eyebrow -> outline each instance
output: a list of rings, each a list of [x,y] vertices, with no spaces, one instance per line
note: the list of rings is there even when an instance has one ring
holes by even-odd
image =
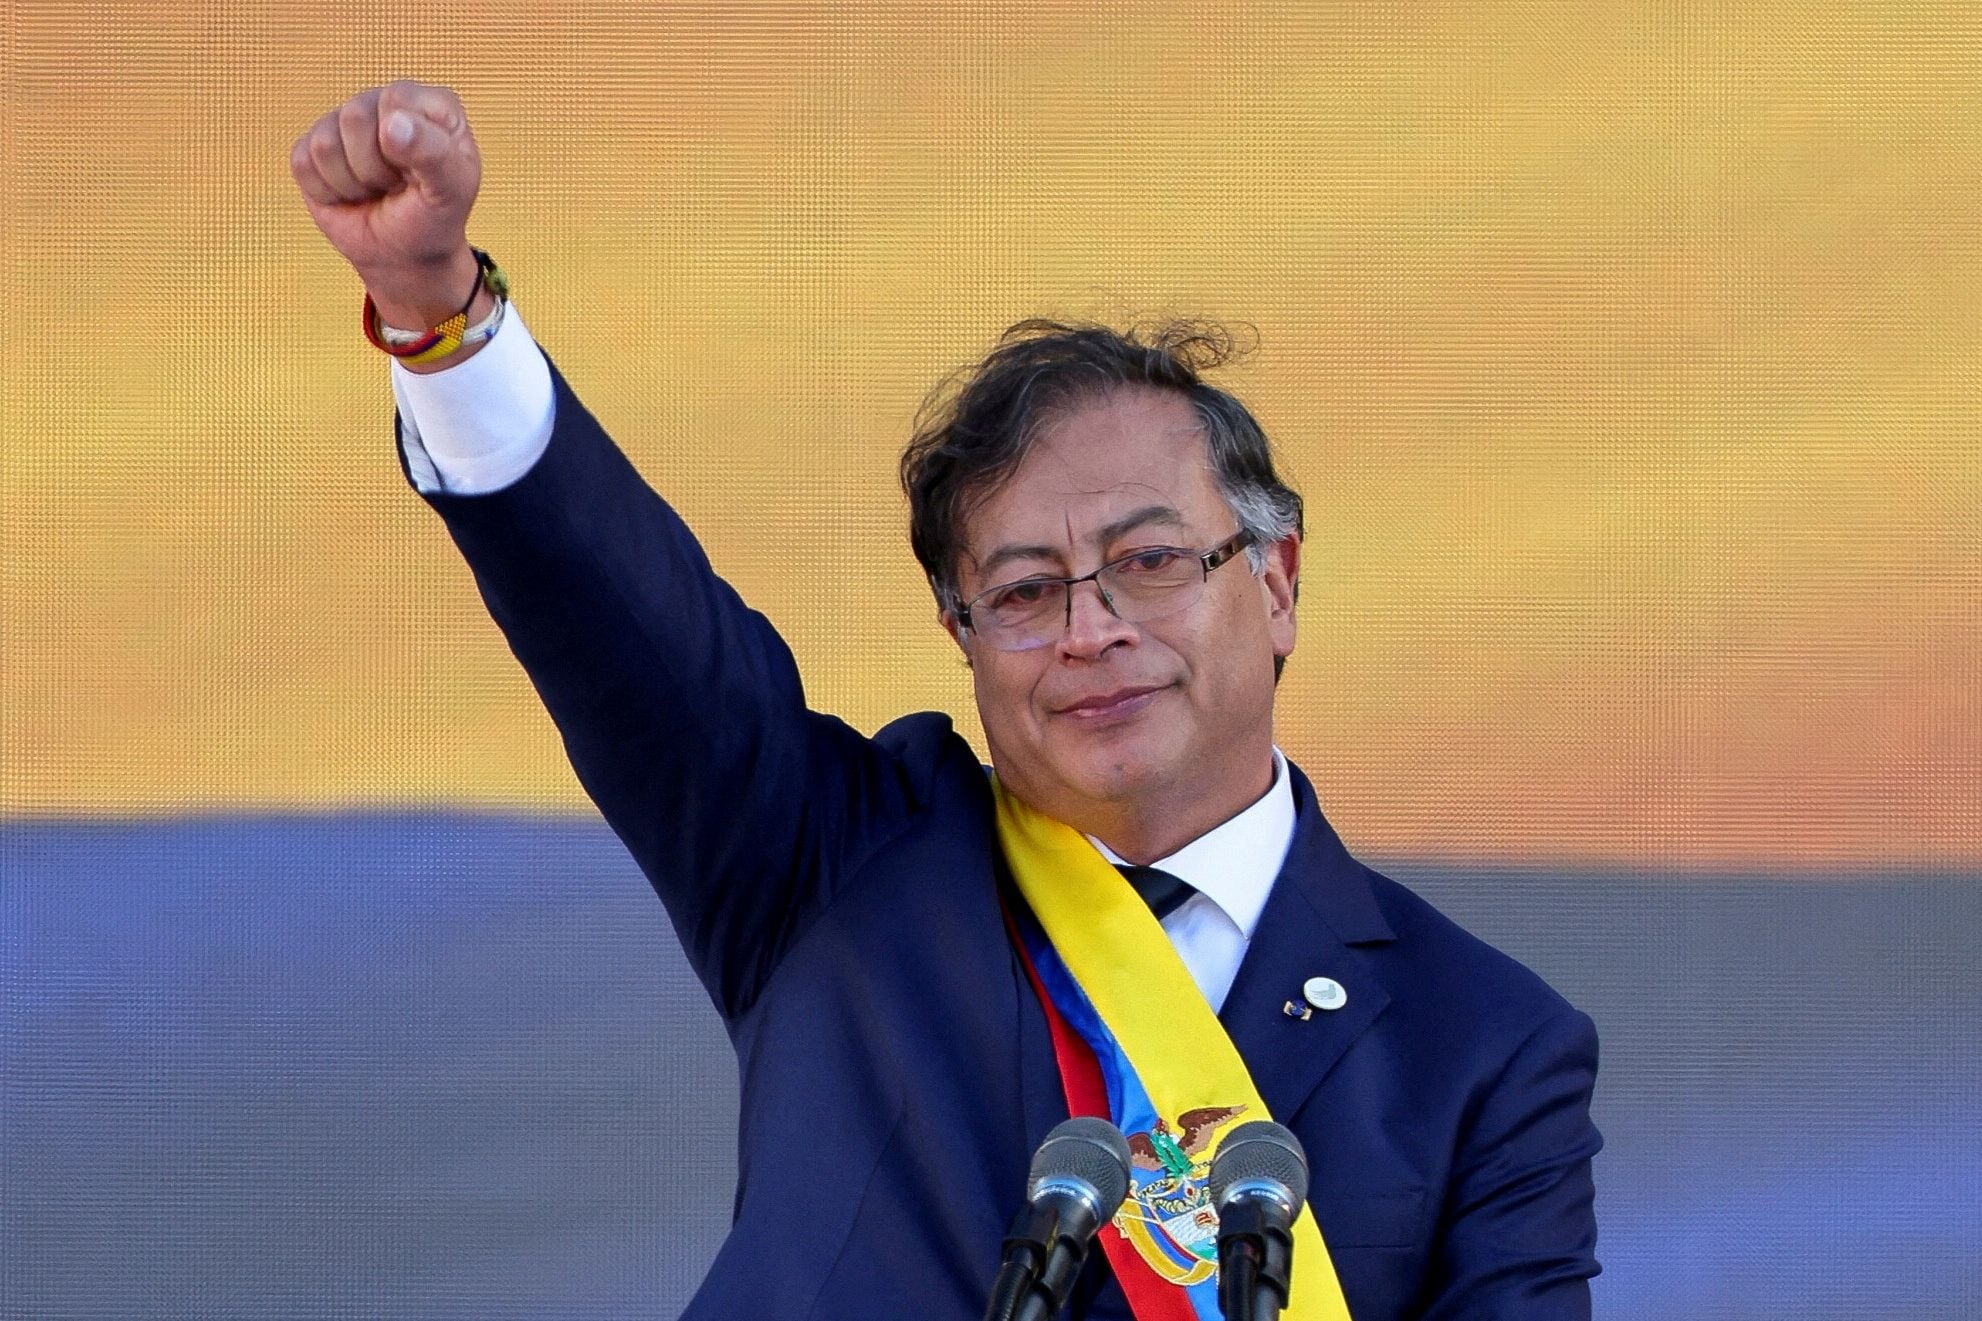
[[[1187,524],[1182,514],[1174,508],[1163,505],[1150,505],[1134,511],[1100,529],[1097,540],[1104,546],[1124,535],[1139,528],[1152,525],[1185,528]],[[1000,566],[1015,560],[1032,559],[1051,559],[1058,554],[1058,548],[1044,545],[1023,545],[1009,544],[992,551],[978,566],[978,572],[989,581],[989,576]]]

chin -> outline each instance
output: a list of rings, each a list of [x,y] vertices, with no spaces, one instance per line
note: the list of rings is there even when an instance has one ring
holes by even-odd
[[[1148,737],[1114,739],[1064,751],[1065,755],[1054,759],[1057,777],[1077,793],[1098,801],[1115,801],[1133,797],[1148,786],[1172,780],[1179,757],[1175,749],[1151,747]]]

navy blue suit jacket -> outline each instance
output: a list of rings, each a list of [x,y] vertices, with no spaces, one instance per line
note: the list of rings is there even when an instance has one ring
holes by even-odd
[[[581,782],[657,891],[734,1044],[741,1070],[740,1165],[733,1229],[686,1316],[696,1321],[979,1317],[1035,1145],[1067,1115],[1043,1016],[1000,922],[1001,862],[984,768],[944,715],[908,715],[870,738],[807,706],[792,656],[771,626],[714,573],[687,527],[644,482],[554,369],[555,431],[545,456],[513,486],[485,496],[429,495],[558,727]],[[1314,1170],[1311,1201],[1356,1321],[1505,1317],[1542,1321],[1587,1317],[1595,1235],[1590,1160],[1601,1143],[1587,1112],[1597,1063],[1593,1025],[1541,981],[1346,852],[1296,769],[1296,836],[1221,1016],[1273,1115],[1299,1135]],[[1074,1301],[1075,1316],[1127,1318],[1127,1308],[1098,1251]],[[1282,1008],[1316,974],[1347,988],[1347,1007],[1296,1021]]]

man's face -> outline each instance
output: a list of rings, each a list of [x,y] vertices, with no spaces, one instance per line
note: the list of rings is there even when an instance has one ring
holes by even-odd
[[[1033,807],[1105,838],[1110,827],[1179,805],[1239,799],[1201,829],[1222,820],[1265,789],[1270,771],[1275,656],[1290,654],[1294,642],[1293,591],[1298,545],[1292,537],[1269,548],[1267,569],[1257,576],[1243,554],[1211,573],[1194,605],[1150,622],[1132,625],[1110,614],[1092,582],[1073,587],[1071,624],[1043,647],[1001,652],[944,618],[968,654],[993,763],[1005,784]],[[1061,413],[1041,430],[1020,466],[976,506],[965,523],[958,578],[965,601],[988,588],[1032,576],[1072,577],[1154,545],[1205,551],[1230,539],[1239,526],[1214,480],[1199,419],[1184,395],[1152,387],[1123,387]]]

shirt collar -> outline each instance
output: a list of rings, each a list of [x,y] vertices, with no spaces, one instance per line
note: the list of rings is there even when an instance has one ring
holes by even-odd
[[[1253,935],[1273,884],[1283,866],[1293,838],[1296,812],[1290,777],[1283,753],[1274,747],[1274,782],[1263,796],[1241,812],[1152,865],[1180,878],[1216,904],[1248,940]],[[1091,834],[1087,837],[1112,865],[1126,865],[1122,858]]]

